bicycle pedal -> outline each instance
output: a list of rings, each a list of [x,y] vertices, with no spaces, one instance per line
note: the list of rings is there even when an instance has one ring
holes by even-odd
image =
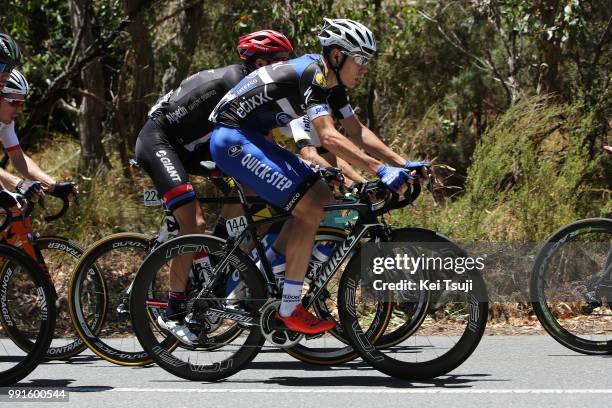
[[[583,311],[589,314],[591,314],[593,311],[595,309],[602,306],[602,303],[600,299],[598,299],[596,292],[592,291],[585,293],[584,298],[588,305],[584,307],[583,306]]]
[[[129,302],[125,300],[127,299],[122,299],[116,309],[117,314],[122,317],[129,317],[130,315]]]
[[[119,307],[117,307],[116,312],[119,317],[128,318],[130,317],[130,313],[129,309],[122,309]]]

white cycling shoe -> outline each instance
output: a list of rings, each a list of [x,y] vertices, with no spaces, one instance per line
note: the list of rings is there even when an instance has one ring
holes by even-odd
[[[178,321],[171,320],[165,321],[160,314],[157,321],[160,327],[168,331],[174,335],[180,342],[188,346],[195,346],[199,343],[198,336],[192,332],[190,330],[185,324]]]

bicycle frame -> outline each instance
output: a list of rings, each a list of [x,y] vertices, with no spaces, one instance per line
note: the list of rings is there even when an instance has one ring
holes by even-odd
[[[33,259],[37,262],[44,272],[46,277],[53,286],[52,279],[41,252],[34,244],[35,239],[33,234],[33,230],[30,217],[24,214],[20,211],[14,211],[11,215],[12,221],[9,226],[5,231],[0,232],[0,242],[13,246],[18,246],[17,244],[21,241],[21,248]]]
[[[323,207],[325,212],[340,210],[353,210],[359,212],[359,217],[354,227],[342,244],[336,247],[329,258],[318,273],[309,290],[302,300],[303,307],[308,308],[313,304],[337,271],[342,263],[360,241],[368,232],[372,232],[379,228],[385,228],[386,224],[379,222],[371,211],[370,205],[354,200],[347,203],[327,205]],[[254,221],[249,209],[250,205],[240,183],[236,183],[240,203],[242,204],[246,220],[246,227],[240,234],[227,240],[227,245],[231,247],[224,259],[215,267],[213,273],[214,279],[210,285],[199,293],[198,297],[204,296],[210,287],[215,287],[223,277],[224,273],[217,273],[227,269],[229,257],[237,250],[244,239],[248,237],[254,242],[255,248],[262,265],[260,272],[266,283],[269,297],[273,298],[278,296],[278,290],[272,268],[265,255],[265,251],[257,233],[257,227],[284,221],[292,217],[291,213],[285,213],[257,221]],[[211,308],[206,312],[221,316],[230,317],[246,323],[245,314],[234,310],[228,311]]]
[[[36,240],[34,236],[30,216],[32,210],[35,203],[30,201],[25,211],[19,210],[15,211],[11,211],[10,215],[7,214],[8,219],[5,223],[10,222],[7,228],[0,232],[0,242],[13,246],[17,246],[17,242],[21,242],[22,248],[29,256],[37,262],[45,274],[46,278],[53,287],[55,292],[54,283],[48,268],[40,251],[34,244]],[[59,197],[62,201],[62,206],[57,214],[44,217],[45,221],[53,221],[63,216],[67,211],[70,203],[67,197]],[[8,214],[8,209],[4,211]]]

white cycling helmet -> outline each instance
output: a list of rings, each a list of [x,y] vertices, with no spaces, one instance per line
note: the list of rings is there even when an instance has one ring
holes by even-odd
[[[324,18],[324,26],[319,35],[320,44],[324,47],[338,47],[352,53],[361,53],[369,57],[372,57],[377,48],[373,33],[361,23],[348,19],[332,19]]]
[[[6,85],[0,92],[4,94],[14,94],[27,95],[29,91],[29,85],[26,79],[17,69],[13,69],[10,75],[10,78],[6,84]]]

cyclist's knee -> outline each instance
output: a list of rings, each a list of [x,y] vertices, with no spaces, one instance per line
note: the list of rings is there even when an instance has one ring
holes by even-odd
[[[302,223],[316,227],[320,224],[324,217],[323,206],[321,202],[322,197],[316,190],[310,189],[298,203],[292,212],[293,216]]]
[[[312,186],[311,190],[315,191],[318,197],[318,201],[322,206],[332,204],[335,202],[334,195],[328,184],[323,181],[324,180],[319,180]]]
[[[196,200],[191,200],[193,201],[187,202],[173,210],[173,214],[179,224],[180,232],[183,234],[201,234],[205,232],[205,220],[197,204]]]

